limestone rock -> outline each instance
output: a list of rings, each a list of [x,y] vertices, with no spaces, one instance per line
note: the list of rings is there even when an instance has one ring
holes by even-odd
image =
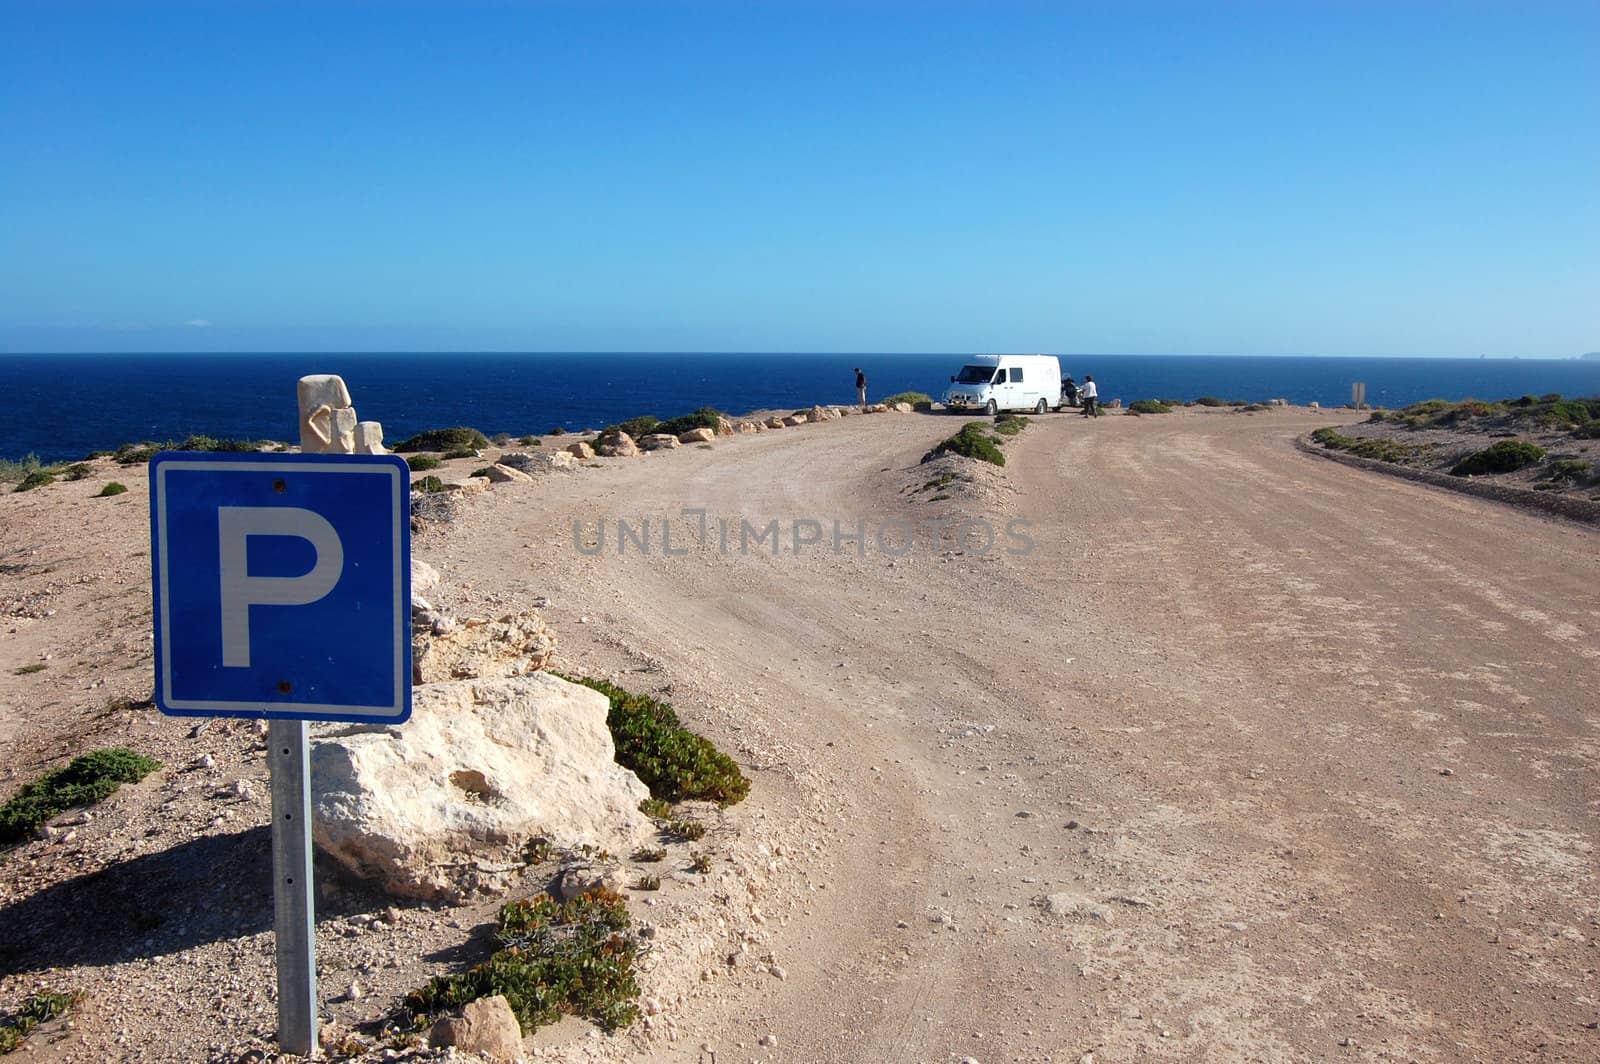
[[[348,389],[340,376],[329,374],[303,376],[297,383],[301,445],[305,453],[354,453],[357,419]]]
[[[892,405],[892,411],[899,413],[910,413],[914,412],[914,405],[908,402],[898,402]]]
[[[715,434],[719,436],[729,436],[734,434],[736,430],[733,422],[725,416],[719,415],[715,429]]]
[[[670,434],[660,433],[655,433],[642,436],[638,442],[641,448],[648,451],[667,449],[675,449],[682,446],[678,437]]]
[[[495,464],[488,467],[484,478],[493,483],[532,483],[534,478],[527,473],[505,464]]]
[[[585,893],[602,888],[618,893],[624,892],[628,884],[626,872],[619,866],[601,867],[589,865],[576,865],[561,869],[550,887],[550,893],[559,900],[569,901]]]
[[[597,454],[604,457],[629,457],[638,455],[640,451],[634,440],[626,433],[619,431],[618,432],[600,437],[595,444],[595,449]]]
[[[881,413],[889,411],[885,404],[879,403],[866,406],[865,413]]]
[[[783,429],[786,425],[786,421],[778,416],[771,416],[764,423],[768,429]]]
[[[735,427],[736,432],[742,434],[749,434],[758,431],[757,422],[747,421],[739,421]]]
[[[1093,920],[1109,924],[1113,922],[1112,915],[1107,907],[1086,896],[1067,892],[1062,892],[1049,895],[1042,899],[1041,907],[1051,915],[1083,920]]]
[[[564,447],[564,452],[572,455],[579,460],[588,460],[595,457],[595,449],[586,441],[577,441]]]
[[[403,726],[344,728],[314,740],[311,757],[315,841],[318,847],[349,870],[394,895],[434,901],[458,901],[474,890],[503,890],[522,867],[520,848],[530,837],[543,836],[559,847],[592,846],[623,853],[650,841],[656,828],[637,808],[649,792],[633,773],[615,764],[615,748],[605,721],[610,703],[602,694],[544,672],[521,677],[418,685],[414,690],[412,718]]]
[[[791,427],[808,423],[808,415],[795,414],[782,418],[783,424]]]
[[[441,580],[441,575],[435,567],[423,561],[413,558],[410,563],[411,587],[414,593],[424,593],[438,586]]]
[[[834,419],[837,415],[832,413],[824,407],[818,405],[813,407],[806,413],[806,420],[811,423],[818,423]]]
[[[539,671],[547,665],[555,648],[554,635],[534,610],[495,619],[462,619],[448,635],[436,636],[413,630],[413,681],[420,684],[466,679],[481,679],[522,676]]]
[[[481,477],[472,477],[461,483],[446,484],[445,491],[460,495],[476,495],[488,490],[490,483],[488,479]]]
[[[389,453],[383,445],[383,433],[381,422],[361,421],[356,424],[354,432],[354,453],[383,455]]]
[[[435,1022],[429,1033],[429,1045],[433,1048],[452,1046],[463,1052],[487,1057],[501,1064],[515,1064],[525,1059],[522,1050],[522,1035],[518,1021],[506,998],[501,994],[470,1001],[464,1008],[462,1017],[444,1017]]]
[[[503,465],[529,476],[540,475],[554,471],[569,471],[576,468],[578,460],[577,456],[564,450],[559,451],[509,454],[502,457],[499,464]]]
[[[678,439],[682,444],[710,443],[715,439],[717,434],[711,427],[698,427],[679,434]]]

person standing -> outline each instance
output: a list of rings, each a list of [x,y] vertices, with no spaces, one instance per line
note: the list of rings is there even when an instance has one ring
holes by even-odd
[[[1098,388],[1092,375],[1086,375],[1079,393],[1082,404],[1082,416],[1089,417],[1096,416],[1098,411]]]
[[[859,367],[855,367],[856,381],[856,387],[858,394],[858,401],[864,411],[867,405],[866,390],[867,384],[865,375]]]

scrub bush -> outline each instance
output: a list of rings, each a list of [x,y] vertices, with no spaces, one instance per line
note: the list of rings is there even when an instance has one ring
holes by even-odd
[[[395,452],[404,453],[427,451],[442,452],[463,449],[475,450],[490,446],[488,439],[478,430],[466,427],[451,427],[424,431],[397,444],[392,448]]]
[[[433,455],[423,454],[417,454],[405,459],[407,465],[413,472],[422,472],[438,468],[441,464],[439,459]]]
[[[998,437],[992,436],[986,431],[988,427],[984,422],[973,421],[967,424],[956,434],[942,441],[923,457],[923,461],[929,461],[948,453],[989,462],[998,466],[1004,466],[1006,460],[997,445]]]
[[[50,817],[73,807],[97,804],[114,793],[122,783],[136,783],[161,766],[159,762],[126,749],[108,747],[73,759],[66,767],[51,771],[23,788],[0,808],[0,843],[16,842],[35,832]]]
[[[1531,443],[1519,440],[1501,440],[1488,448],[1468,455],[1459,461],[1451,470],[1452,475],[1462,476],[1512,472],[1538,462],[1546,456],[1545,450]]]

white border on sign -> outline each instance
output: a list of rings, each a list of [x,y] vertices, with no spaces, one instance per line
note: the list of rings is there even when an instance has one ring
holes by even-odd
[[[162,689],[166,706],[174,710],[203,711],[237,710],[255,715],[265,713],[282,714],[319,713],[389,719],[405,713],[405,664],[406,614],[401,611],[409,605],[401,602],[403,587],[401,529],[397,521],[391,522],[394,602],[394,704],[386,706],[304,703],[264,703],[256,701],[194,700],[172,698],[170,610],[166,473],[175,467],[183,471],[317,472],[388,476],[395,499],[400,497],[399,468],[386,464],[343,464],[332,462],[266,462],[165,459],[158,466],[155,490],[160,501],[161,519],[157,527],[160,610]]]

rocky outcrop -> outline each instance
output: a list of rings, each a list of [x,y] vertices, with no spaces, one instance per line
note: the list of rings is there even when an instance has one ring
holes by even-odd
[[[681,434],[677,437],[680,443],[686,444],[709,443],[715,439],[717,434],[711,427],[697,427]]]
[[[786,421],[778,416],[771,416],[764,423],[768,429],[781,429],[786,427]]]
[[[588,460],[595,457],[595,449],[586,441],[577,441],[566,446],[564,452],[572,455],[578,460]]]
[[[533,610],[492,620],[472,619],[452,621],[442,633],[437,623],[429,633],[413,627],[413,682],[420,684],[475,678],[514,677],[536,672],[547,665],[555,649],[555,636]]]
[[[901,413],[910,413],[914,412],[914,405],[908,402],[897,402],[890,407],[894,412]]]
[[[839,414],[819,405],[811,408],[806,415],[806,420],[811,423],[818,423],[836,419]]]
[[[792,427],[808,423],[808,416],[803,414],[793,414],[782,419],[783,424],[787,426]]]
[[[598,455],[604,457],[629,457],[638,455],[640,451],[634,440],[625,432],[619,431],[599,437],[596,441],[595,450]]]
[[[735,427],[733,422],[725,416],[719,414],[715,428],[715,434],[719,436],[728,436],[733,435],[735,431]]]
[[[494,464],[486,468],[483,477],[493,483],[532,483],[534,478],[527,473],[506,464]]]
[[[682,445],[678,437],[670,434],[659,433],[642,436],[638,442],[640,447],[647,451],[670,449],[676,449]]]
[[[412,718],[402,727],[345,729],[314,741],[311,756],[315,842],[349,871],[398,896],[455,901],[476,890],[502,890],[522,867],[520,848],[531,837],[543,836],[559,847],[593,846],[620,853],[650,841],[655,827],[637,808],[649,792],[633,773],[614,763],[615,749],[606,721],[609,700],[592,690],[541,672],[519,677],[418,685],[414,690]]]
[[[429,1044],[432,1049],[452,1046],[464,1054],[473,1054],[503,1064],[517,1064],[525,1059],[522,1050],[522,1035],[516,1015],[503,994],[473,1000],[466,1005],[461,1017],[443,1017],[436,1021],[429,1032]]]
[[[555,471],[570,471],[576,468],[578,459],[575,455],[563,450],[559,451],[528,453],[515,453],[504,455],[498,463],[526,475],[530,478]]]

